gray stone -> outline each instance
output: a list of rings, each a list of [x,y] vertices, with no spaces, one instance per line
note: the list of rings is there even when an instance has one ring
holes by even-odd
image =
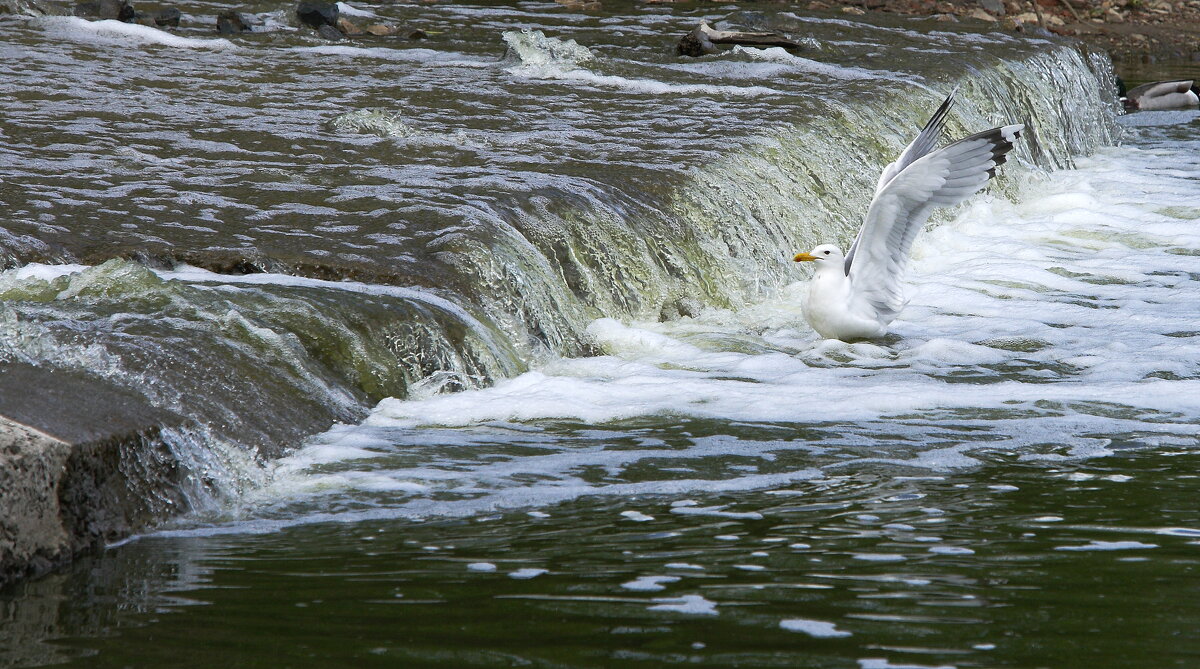
[[[98,19],[113,19],[125,22],[132,22],[136,16],[136,12],[129,0],[89,0],[75,4],[73,12],[75,16]]]
[[[184,473],[162,434],[175,421],[169,415],[145,404],[144,400],[100,380],[60,370],[52,371],[24,363],[0,362],[0,586],[19,577],[40,575],[82,553],[125,536],[149,524],[188,510],[183,487]]]
[[[323,25],[317,28],[317,34],[327,40],[336,41],[344,39],[345,35],[337,28],[331,25]]]
[[[994,16],[1004,16],[1006,12],[1006,8],[1003,0],[980,0],[980,4],[983,9]]]
[[[327,25],[335,28],[340,12],[336,3],[324,2],[317,0],[303,0],[297,4],[296,11],[297,17],[302,24],[314,29],[319,30],[321,26]]]
[[[153,23],[159,27],[179,27],[181,16],[181,11],[174,7],[166,7],[160,9],[152,15]]]
[[[11,579],[25,574],[43,572],[71,556],[69,536],[62,519],[56,491],[70,451],[69,444],[0,417],[0,585]]]
[[[228,10],[219,14],[216,20],[218,33],[223,34],[234,34],[253,31],[247,16],[238,12],[232,10]]]

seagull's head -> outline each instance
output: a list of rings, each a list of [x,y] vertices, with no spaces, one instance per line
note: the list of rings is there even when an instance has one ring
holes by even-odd
[[[818,268],[825,265],[836,265],[841,263],[844,259],[843,254],[839,248],[831,244],[824,244],[816,247],[807,253],[799,253],[794,256],[794,261],[798,262],[813,261],[818,263]]]

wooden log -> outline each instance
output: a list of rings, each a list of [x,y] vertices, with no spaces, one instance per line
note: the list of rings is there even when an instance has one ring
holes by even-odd
[[[772,47],[781,47],[787,49],[798,49],[802,45],[778,33],[770,32],[753,32],[721,31],[711,28],[706,22],[702,22],[699,26],[683,37],[677,47],[678,54],[694,57],[714,53],[719,50],[715,45],[722,44],[750,46],[763,48]]]

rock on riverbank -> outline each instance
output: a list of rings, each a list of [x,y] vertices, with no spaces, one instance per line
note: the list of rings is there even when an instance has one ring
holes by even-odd
[[[118,389],[92,379],[18,363],[0,363],[0,586],[23,576],[38,575],[104,543],[126,536],[150,523],[187,510],[180,466],[161,437],[170,417]]]
[[[941,21],[953,22],[964,21],[990,23],[1000,30],[1044,29],[1053,33],[1076,37],[1116,55],[1147,53],[1200,60],[1200,0],[807,0],[797,4],[811,11],[830,11],[854,14],[878,12],[929,17]]]

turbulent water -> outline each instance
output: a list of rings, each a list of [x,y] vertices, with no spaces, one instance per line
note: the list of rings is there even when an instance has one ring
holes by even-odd
[[[371,7],[382,19],[426,30],[430,39],[320,43],[275,6],[254,9],[273,33],[218,39],[208,32],[215,7],[191,5],[179,34],[61,17],[6,21],[1,54],[24,65],[0,83],[7,110],[0,131],[1,358],[96,374],[186,421],[171,446],[204,484],[189,492],[196,512],[55,575],[0,595],[0,664],[104,666],[799,666],[862,667],[1191,666],[1200,660],[1200,608],[1195,603],[1200,517],[1194,498],[1200,393],[1199,136],[1196,111],[1117,116],[1109,63],[1068,44],[905,20],[886,25],[783,13],[678,12],[647,5],[591,16],[524,4]],[[907,281],[911,301],[884,341],[849,344],[817,338],[799,310],[807,271],[789,259],[819,242],[852,240],[878,175],[955,85],[962,99],[949,119],[952,136],[1020,120],[1028,130],[989,191],[938,217],[917,243]],[[673,42],[702,18],[803,37],[804,51],[737,49],[691,61],[672,55]]]

